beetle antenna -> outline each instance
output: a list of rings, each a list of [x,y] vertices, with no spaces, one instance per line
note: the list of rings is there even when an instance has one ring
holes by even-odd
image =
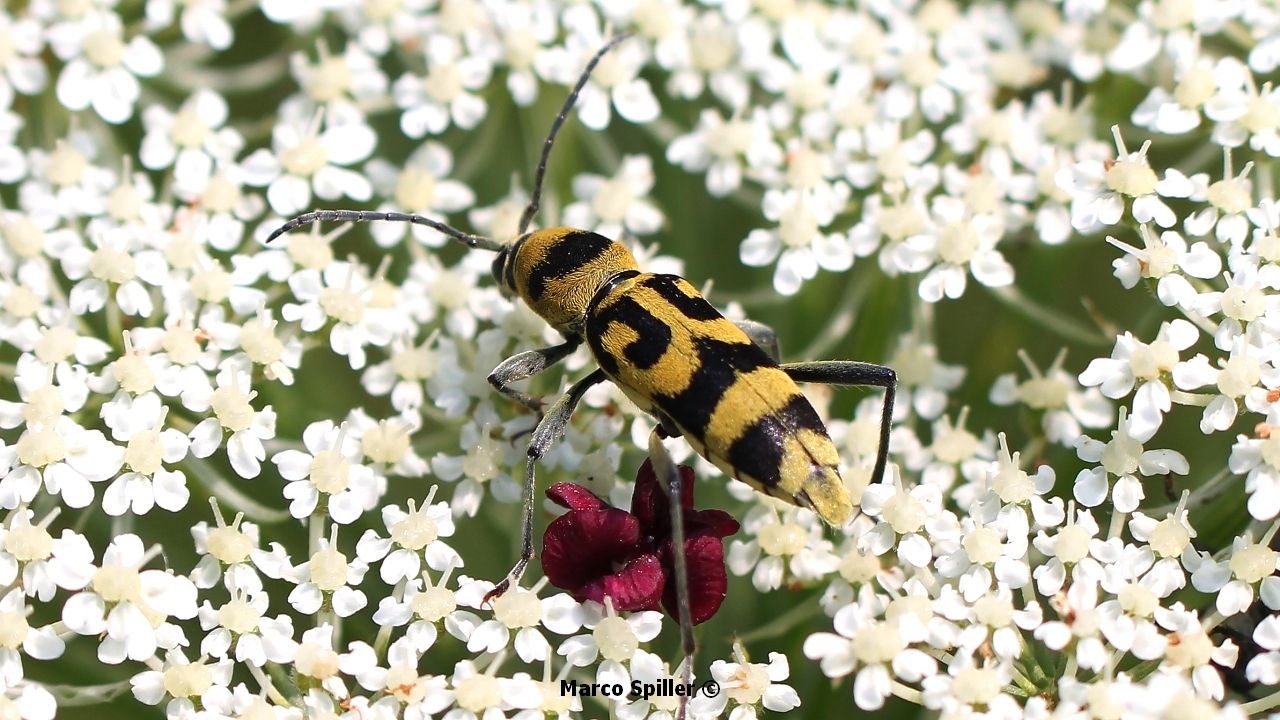
[[[540,206],[540,196],[550,154],[556,137],[576,102],[581,91],[589,79],[593,71],[605,54],[618,44],[632,36],[632,33],[623,33],[613,37],[592,56],[573,88],[566,98],[559,113],[554,120],[544,143],[539,162],[536,168],[531,198],[520,219],[518,236],[524,235],[529,225]]]
[[[465,233],[446,224],[420,215],[395,212],[363,211],[354,210],[335,209],[312,211],[293,218],[274,230],[266,239],[267,243],[301,226],[316,222],[337,221],[352,221],[357,222],[380,221],[405,222],[429,227],[472,248],[497,252],[505,247],[502,243],[482,236]]]

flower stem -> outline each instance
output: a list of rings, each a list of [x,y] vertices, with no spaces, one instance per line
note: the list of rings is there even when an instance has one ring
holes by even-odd
[[[918,705],[923,705],[923,699],[922,692],[906,685],[898,681],[893,681],[892,686],[892,694],[899,698]]]
[[[1105,346],[1112,343],[1112,339],[1097,330],[1069,317],[1057,310],[1035,301],[1025,295],[1014,285],[995,288],[987,288],[995,298],[1011,309],[1062,337],[1092,346]]]

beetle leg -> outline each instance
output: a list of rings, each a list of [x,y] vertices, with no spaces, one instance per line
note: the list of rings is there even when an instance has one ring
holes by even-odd
[[[776,362],[780,362],[780,347],[776,332],[770,326],[751,320],[733,321],[737,327],[747,334],[754,344],[764,351]]]
[[[536,375],[562,360],[570,354],[582,343],[578,337],[569,337],[564,344],[522,352],[503,361],[488,376],[488,382],[502,394],[536,412],[541,412],[544,404],[542,399],[512,388],[510,384]]]
[[[533,516],[536,484],[535,469],[538,460],[562,437],[577,404],[589,388],[605,380],[606,376],[602,370],[597,369],[575,383],[551,405],[547,413],[534,430],[527,452],[526,473],[522,493],[522,547],[520,557],[508,575],[487,594],[484,600],[485,604],[518,583],[527,565],[534,556],[533,539]]]

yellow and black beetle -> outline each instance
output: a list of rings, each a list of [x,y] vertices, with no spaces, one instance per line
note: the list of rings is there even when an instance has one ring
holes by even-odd
[[[522,300],[566,338],[563,344],[520,353],[501,363],[487,378],[499,392],[541,413],[542,401],[510,387],[562,360],[585,341],[599,366],[548,407],[531,435],[523,495],[522,550],[518,563],[492,594],[499,594],[517,582],[534,553],[532,535],[536,461],[562,436],[575,407],[588,388],[607,379],[658,421],[662,435],[686,438],[694,449],[722,470],[762,492],[816,512],[825,522],[839,527],[849,521],[855,509],[838,469],[838,453],[817,413],[802,394],[796,382],[882,387],[885,391],[879,447],[870,482],[879,482],[885,470],[896,380],[892,368],[850,360],[779,364],[772,331],[757,323],[735,323],[725,318],[681,276],[642,273],[627,246],[587,230],[561,227],[525,232],[538,208],[543,177],[554,139],[599,59],[627,35],[616,36],[592,57],[554,122],[543,146],[530,203],[522,214],[518,238],[509,244],[461,231],[424,216],[404,213],[322,209],[293,218],[271,233],[267,242],[300,226],[319,221],[399,221],[428,226],[471,247],[497,252],[491,271],[502,289]]]

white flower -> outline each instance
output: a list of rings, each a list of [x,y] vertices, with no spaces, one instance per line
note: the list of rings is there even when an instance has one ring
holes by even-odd
[[[1080,376],[1080,383],[1087,387],[1098,386],[1104,396],[1114,399],[1126,397],[1137,387],[1129,422],[1129,430],[1140,443],[1148,440],[1162,424],[1164,414],[1171,408],[1170,387],[1175,369],[1179,364],[1178,353],[1194,345],[1200,333],[1193,324],[1183,319],[1176,319],[1162,324],[1154,340],[1149,343],[1140,342],[1128,331],[1119,337],[1109,359],[1094,359]]]
[[[774,289],[785,295],[792,295],[799,291],[805,281],[815,277],[819,267],[833,271],[846,271],[852,266],[854,254],[844,234],[822,231],[844,207],[850,194],[849,186],[842,182],[831,183],[820,182],[808,189],[766,190],[763,206],[765,217],[778,225],[773,230],[757,229],[750,232],[740,245],[739,258],[746,266],[764,266],[777,261],[773,282]]]
[[[644,155],[629,155],[624,158],[616,175],[610,179],[589,173],[574,177],[573,187],[574,196],[581,199],[565,208],[563,222],[572,227],[589,228],[606,237],[620,238],[630,235],[648,235],[658,231],[663,221],[663,215],[652,203],[645,199],[653,188],[654,177],[651,159]]]
[[[244,140],[236,130],[224,126],[229,112],[227,103],[219,94],[207,89],[200,89],[186,99],[175,114],[161,105],[152,105],[142,114],[146,133],[139,150],[139,157],[144,167],[157,170],[173,166],[174,179],[179,187],[190,189],[204,188],[213,175],[216,161],[231,161],[243,146]]]
[[[267,198],[272,210],[287,217],[310,208],[313,191],[322,200],[335,200],[343,196],[362,202],[370,199],[373,187],[361,173],[344,167],[360,163],[370,155],[376,143],[376,135],[363,119],[335,109],[328,112],[318,111],[313,118],[278,122],[273,129],[273,150],[259,149],[244,160],[245,182],[257,186],[267,186]],[[320,130],[322,117],[325,127]]]
[[[281,475],[288,482],[284,490],[284,497],[290,500],[290,515],[303,520],[316,511],[320,499],[324,499],[324,511],[336,523],[344,525],[352,523],[366,511],[375,507],[383,489],[373,469],[357,462],[360,456],[359,441],[354,435],[347,433],[347,425],[337,426],[330,420],[311,423],[303,433],[303,442],[307,451],[286,450],[273,456],[272,461],[278,468]]]
[[[492,69],[490,60],[481,56],[465,52],[456,39],[440,34],[431,34],[422,49],[428,69],[425,78],[410,73],[403,75],[393,83],[393,93],[397,106],[404,110],[400,118],[401,129],[411,138],[420,138],[427,134],[437,135],[443,132],[451,123],[462,129],[474,128],[487,114],[487,103],[475,93],[488,83]]]
[[[769,653],[769,663],[751,663],[747,661],[740,644],[735,643],[734,648],[735,663],[717,659],[710,666],[711,677],[719,684],[720,692],[713,697],[702,694],[696,695],[690,703],[689,710],[694,716],[705,715],[719,718],[729,706],[729,701],[733,701],[735,707],[730,716],[733,720],[755,720],[757,704],[772,712],[787,712],[801,705],[801,698],[792,687],[782,683],[791,673],[786,655],[774,652]]]
[[[436,571],[445,571],[452,567],[462,567],[463,561],[455,550],[439,538],[452,536],[455,530],[448,502],[431,503],[439,485],[433,485],[420,509],[411,498],[406,512],[396,505],[385,505],[381,511],[383,523],[389,534],[385,539],[374,529],[365,530],[357,545],[357,556],[369,565],[380,563],[380,576],[388,585],[418,577],[422,571],[421,562],[425,557],[427,566]]]
[[[140,538],[132,534],[123,534],[113,539],[87,589],[70,597],[63,606],[62,621],[71,630],[81,635],[103,636],[98,648],[98,658],[105,663],[115,664],[127,659],[141,662],[154,658],[167,617],[185,621],[197,616],[196,589],[189,579],[161,570],[140,570],[148,558]]]
[[[1079,458],[1091,463],[1102,463],[1099,467],[1081,470],[1075,479],[1074,497],[1086,507],[1097,507],[1107,499],[1109,487],[1109,476],[1116,476],[1115,488],[1110,491],[1116,512],[1126,513],[1134,511],[1145,494],[1136,473],[1148,476],[1164,475],[1170,473],[1185,475],[1189,472],[1189,465],[1182,454],[1172,450],[1144,450],[1142,443],[1135,437],[1125,407],[1119,410],[1117,429],[1111,433],[1111,440],[1106,443],[1084,436],[1079,437],[1075,445]]]
[[[846,605],[837,612],[834,619],[834,628],[838,634],[816,633],[806,637],[803,653],[810,659],[819,661],[822,672],[830,678],[840,678],[856,672],[853,689],[853,701],[863,710],[879,709],[891,693],[894,676],[911,683],[919,682],[937,672],[936,661],[923,651],[911,647],[896,623],[872,619],[858,605]]]
[[[276,414],[270,405],[257,412],[250,403],[258,394],[250,388],[250,378],[247,372],[228,366],[216,377],[217,387],[206,396],[194,399],[189,407],[199,412],[212,410],[214,416],[201,421],[189,434],[191,438],[190,453],[198,458],[208,457],[223,444],[224,433],[231,433],[226,440],[227,453],[233,469],[242,477],[251,478],[258,476],[266,453],[262,441],[275,437]]]
[[[714,110],[703,110],[693,132],[674,139],[667,148],[666,157],[668,161],[679,165],[688,172],[705,172],[707,190],[711,195],[719,197],[733,192],[741,186],[745,162],[747,175],[758,175],[772,170],[781,164],[783,159],[781,149],[774,140],[764,110],[756,108],[747,119],[735,116],[727,119]]]
[[[447,146],[429,140],[412,153],[399,169],[381,158],[370,160],[365,170],[378,194],[393,201],[379,206],[379,210],[421,214],[434,217],[466,210],[474,204],[475,196],[471,189],[461,182],[447,178],[453,169],[453,159]],[[382,248],[392,247],[408,234],[421,243],[433,248],[439,248],[452,241],[441,233],[421,225],[387,222],[372,224],[370,233]]]
[[[102,119],[110,123],[119,124],[129,119],[140,93],[139,77],[151,77],[160,73],[164,65],[163,56],[158,47],[145,35],[136,36],[126,42],[120,17],[112,11],[88,14],[77,22],[61,23],[50,28],[49,42],[55,53],[66,63],[57,80],[56,91],[59,102],[70,110],[82,110],[91,106]]]
[[[1014,373],[998,376],[988,396],[991,402],[998,405],[1023,404],[1040,417],[1041,430],[1049,441],[1069,446],[1081,435],[1082,427],[1099,428],[1108,425],[1112,416],[1111,406],[1096,388],[1082,389],[1077,378],[1062,369],[1067,353],[1065,348],[1060,351],[1047,371],[1041,372],[1024,349],[1018,349],[1018,356],[1031,377],[1019,383]]]
[[[1132,288],[1143,278],[1157,281],[1157,297],[1167,306],[1195,307],[1198,293],[1182,273],[1201,280],[1219,276],[1222,266],[1221,257],[1203,241],[1194,243],[1189,249],[1185,240],[1175,231],[1163,231],[1158,238],[1149,225],[1145,224],[1138,229],[1145,248],[1138,249],[1111,236],[1107,236],[1107,242],[1124,251],[1125,255],[1113,261],[1116,276],[1125,288]]]

